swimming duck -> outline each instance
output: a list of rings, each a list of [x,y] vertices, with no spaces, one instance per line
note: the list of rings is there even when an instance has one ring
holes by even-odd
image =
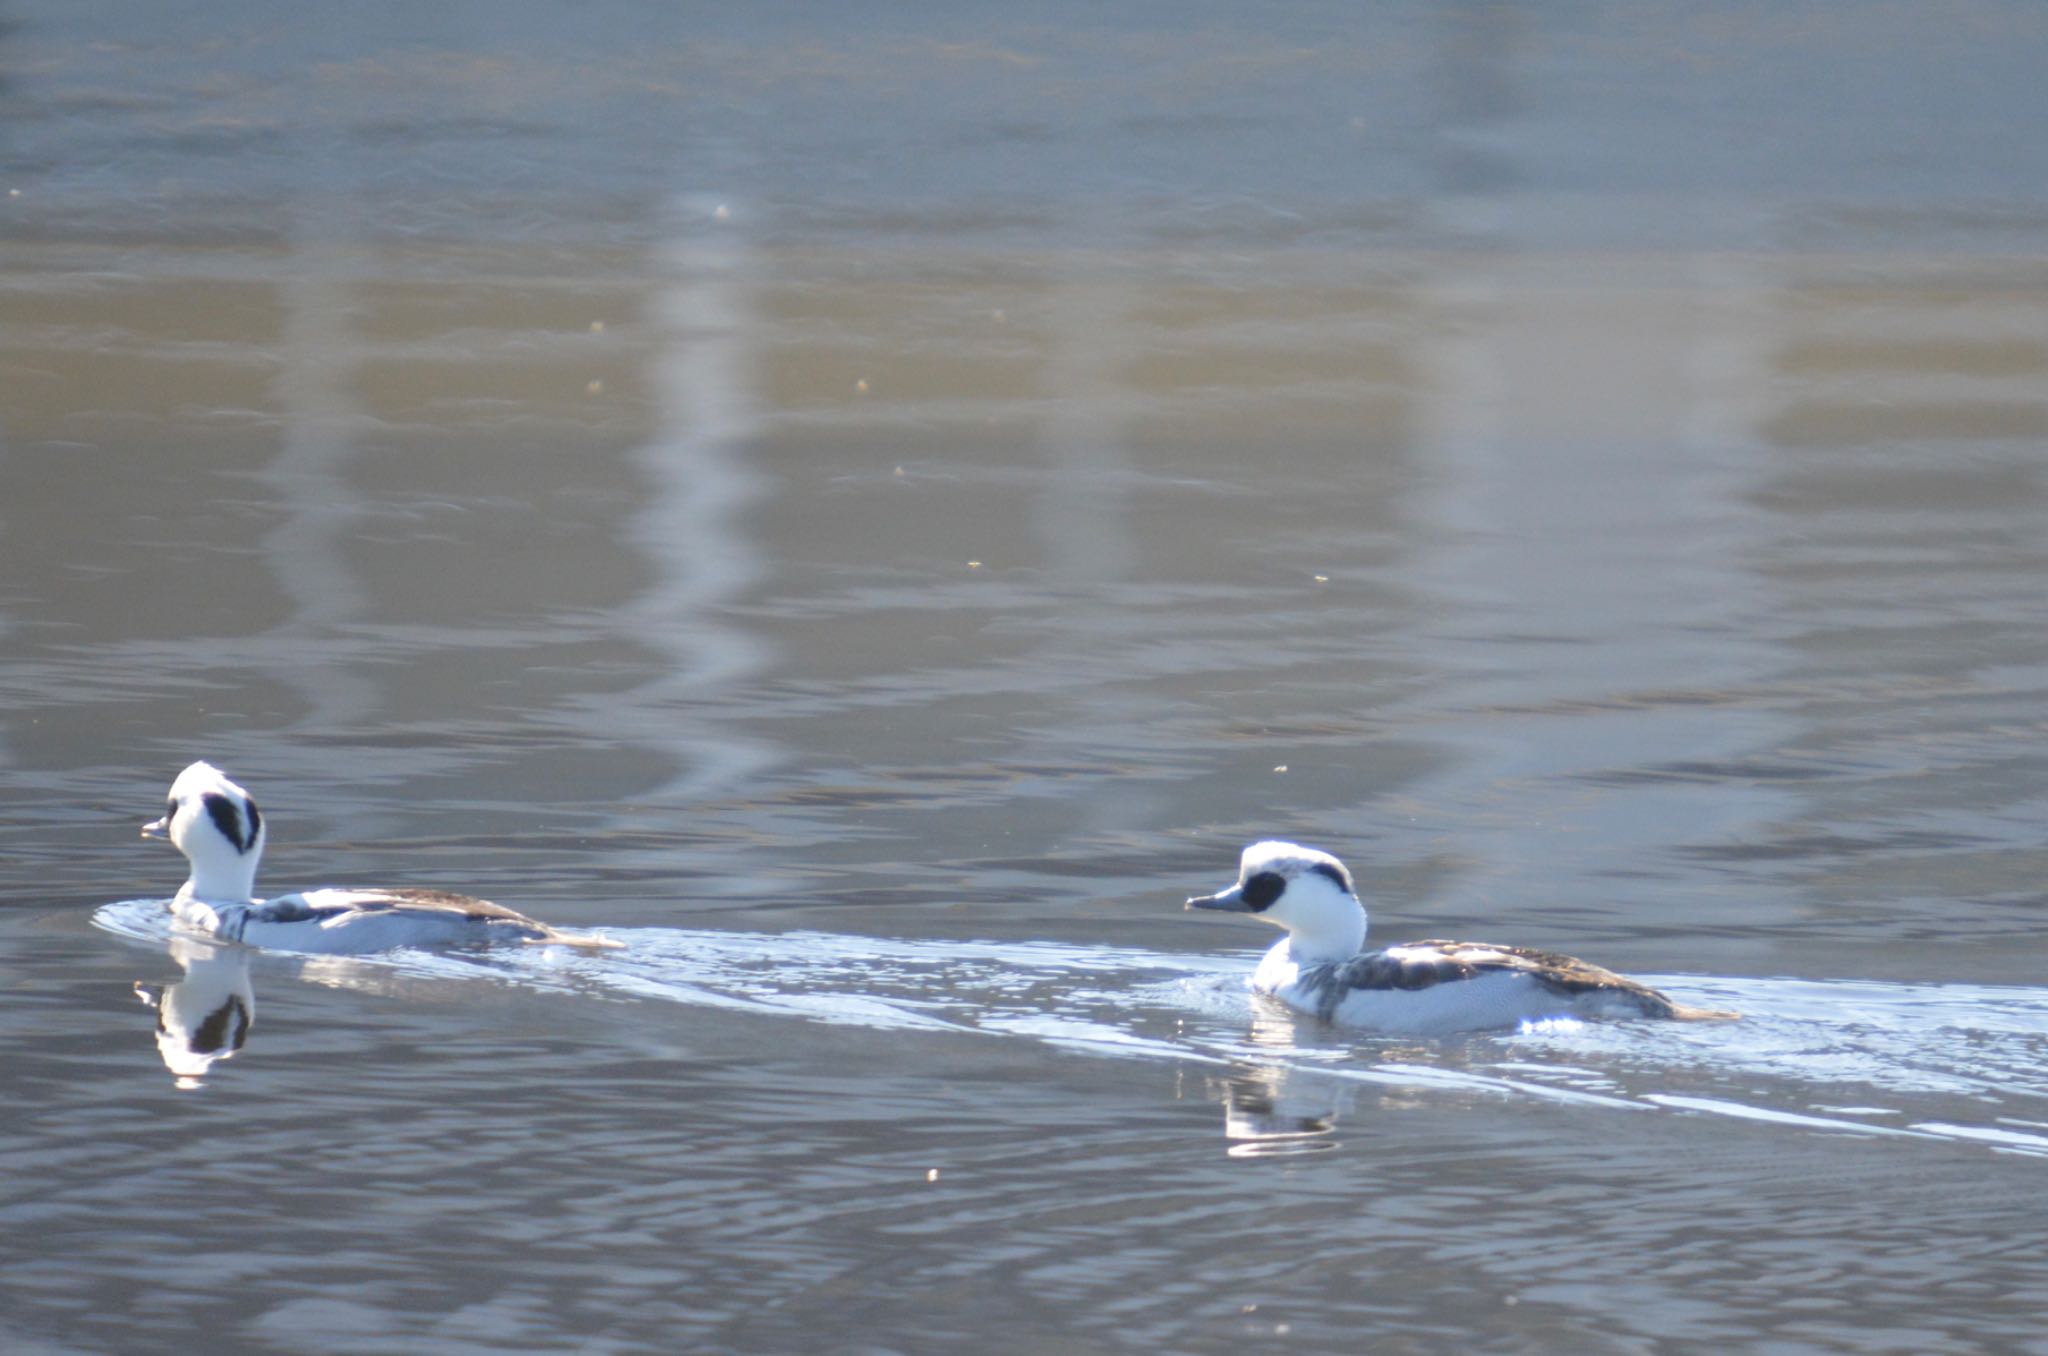
[[[167,815],[142,827],[144,837],[167,838],[187,857],[191,873],[170,906],[180,923],[221,940],[290,951],[361,954],[395,947],[504,941],[610,948],[620,944],[595,934],[562,931],[490,901],[438,890],[320,888],[258,901],[253,894],[254,879],[268,830],[250,794],[213,766],[200,760],[185,768],[170,788]]]
[[[1735,1018],[1736,1013],[1683,1006],[1651,987],[1569,956],[1523,948],[1432,939],[1366,952],[1367,915],[1344,863],[1327,852],[1271,839],[1244,848],[1237,883],[1218,894],[1187,899],[1186,909],[1249,913],[1286,930],[1288,935],[1266,953],[1252,976],[1251,987],[1298,1011],[1330,1022],[1393,1034],[1429,1034],[1509,1028],[1550,1018],[1711,1020]]]

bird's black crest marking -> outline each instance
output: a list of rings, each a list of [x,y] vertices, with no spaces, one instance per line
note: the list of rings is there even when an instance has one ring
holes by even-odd
[[[201,800],[210,818],[222,834],[244,854],[255,844],[257,826],[261,821],[256,817],[254,803],[249,801],[250,821],[246,825],[239,807],[229,797],[216,793],[206,793]]]
[[[1272,905],[1285,890],[1286,881],[1278,872],[1265,871],[1254,874],[1245,880],[1241,889],[1241,898],[1248,909],[1254,912],[1261,912]]]
[[[1309,867],[1310,871],[1324,876],[1334,882],[1348,894],[1355,893],[1352,883],[1343,868],[1335,863],[1325,862],[1316,862]]]

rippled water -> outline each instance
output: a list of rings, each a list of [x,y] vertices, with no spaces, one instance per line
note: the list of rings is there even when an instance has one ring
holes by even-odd
[[[0,1056],[0,1340],[9,1352],[152,1351],[748,1351],[2048,1351],[2048,986],[2048,275],[2043,15],[2034,8],[1317,6],[821,15],[741,7],[353,6],[315,24],[238,4],[122,11],[0,6]],[[1361,1038],[1252,1006],[1240,984],[1269,932],[1179,910],[1267,834],[1326,845],[1354,866],[1381,939],[1459,934],[1572,951],[1746,1017],[1736,1025],[1576,1025],[1432,1042]],[[195,756],[223,763],[264,804],[272,885],[411,883],[479,892],[627,948],[307,958],[198,947],[164,929],[177,858],[134,834]]]
[[[2048,1153],[2048,1104],[2048,989],[2010,987],[1650,976],[1687,999],[1737,1006],[1742,1026],[1609,1027],[1566,1019],[1530,1024],[1512,1035],[1421,1041],[1421,1048],[1462,1058],[1418,1065],[1409,1057],[1418,1042],[1344,1034],[1250,998],[1239,959],[1053,943],[901,940],[804,931],[775,935],[666,928],[615,930],[622,952],[499,951],[463,954],[405,951],[366,958],[276,958],[276,964],[316,983],[373,991],[424,979],[454,986],[493,983],[590,996],[611,995],[866,1028],[1007,1037],[1111,1057],[1244,1067],[1261,1082],[1320,1086],[1332,1113],[1345,1083],[1476,1090],[1630,1109],[1658,1106],[1830,1129],[1961,1138],[2016,1151]],[[229,1059],[245,1045],[218,1037],[221,1005],[238,997],[245,1024],[254,1007],[252,950],[178,940],[167,924],[166,900],[107,905],[94,919],[110,932],[174,948],[193,1020],[158,1020],[157,1029]],[[1819,1096],[1914,1101],[1923,1093],[1948,1115],[1963,1098],[1983,1123],[1913,1122],[1903,1106],[1824,1106],[1795,1100]],[[1768,1075],[1777,1100],[1850,1116],[1845,1120],[1697,1095],[1701,1078],[1757,1096],[1756,1076]],[[1681,1091],[1628,1088],[1615,1070],[1580,1067],[1574,1055],[1679,1079]],[[1360,1063],[1360,1057],[1393,1051],[1392,1060]],[[188,1071],[195,1083],[218,1059]],[[1232,1138],[1266,1139],[1248,1128]]]

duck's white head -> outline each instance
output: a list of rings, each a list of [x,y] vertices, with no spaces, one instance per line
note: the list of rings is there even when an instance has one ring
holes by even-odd
[[[267,832],[256,804],[246,791],[213,766],[201,760],[185,768],[170,788],[167,815],[142,827],[144,837],[167,838],[187,857],[191,873],[178,897],[217,905],[251,902],[255,875]]]
[[[1350,875],[1340,860],[1329,853],[1285,841],[1269,840],[1252,844],[1243,850],[1237,884],[1218,894],[1187,899],[1186,908],[1249,913],[1288,931],[1296,959],[1309,963],[1350,958],[1363,947],[1367,925],[1366,912],[1355,893]]]

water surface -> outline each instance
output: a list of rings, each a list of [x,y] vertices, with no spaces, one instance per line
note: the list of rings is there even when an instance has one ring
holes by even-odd
[[[162,13],[13,3],[0,16],[0,1043],[11,1091],[0,1117],[0,1337],[11,1351],[277,1350],[343,1352],[1530,1350],[2041,1350],[2048,1136],[2048,849],[2048,304],[2040,13],[1995,3],[1955,16],[1827,5],[1526,12],[1487,5],[1047,11],[1032,20],[910,8],[843,24],[794,10],[357,6],[314,24],[228,3]],[[1748,1015],[1738,1026],[1571,1026],[1431,1043],[1361,1039],[1253,1008],[1236,982],[1271,936],[1250,921],[1182,915],[1262,835],[1317,842],[1355,868],[1381,939],[1454,934],[1568,950]],[[460,888],[630,941],[624,952],[310,958],[173,953],[158,911],[177,859],[135,836],[180,766],[205,755],[253,789],[273,825],[265,881]],[[233,1057],[167,1068],[150,1000],[247,994],[248,1041]]]

